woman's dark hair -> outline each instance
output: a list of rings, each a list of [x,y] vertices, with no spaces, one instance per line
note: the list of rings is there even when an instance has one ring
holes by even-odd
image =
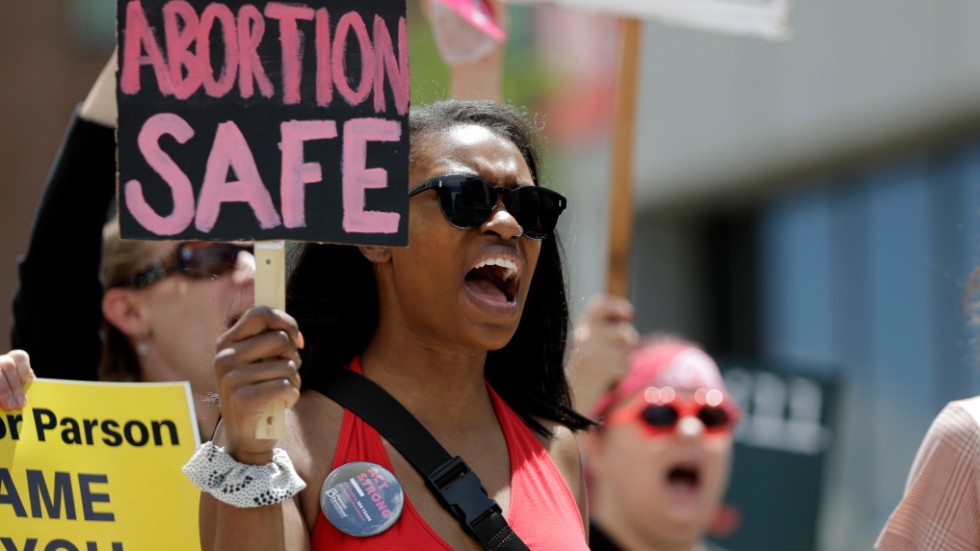
[[[510,342],[502,348],[488,353],[485,370],[487,380],[513,410],[533,429],[547,436],[549,432],[537,419],[553,420],[575,430],[588,428],[593,422],[573,410],[563,363],[568,329],[569,317],[559,241],[556,234],[544,240],[518,329]],[[289,264],[293,266],[287,293],[287,309],[298,321],[307,343],[304,353],[303,379],[311,388],[317,388],[317,373],[327,369],[342,368],[365,349],[378,324],[378,298],[373,268],[355,246],[307,244],[290,251]],[[481,126],[510,141],[520,150],[536,183],[540,184],[536,130],[524,113],[510,106],[491,101],[448,100],[412,109],[409,116],[410,140],[415,144],[461,125]],[[411,148],[410,163],[419,162],[418,149]]]

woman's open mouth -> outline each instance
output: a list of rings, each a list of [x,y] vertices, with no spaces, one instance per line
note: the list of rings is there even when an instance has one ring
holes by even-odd
[[[698,465],[693,463],[683,463],[674,466],[668,470],[665,476],[668,489],[672,494],[679,496],[693,496],[698,492],[701,483],[700,476],[700,469]]]
[[[465,277],[466,286],[474,296],[486,302],[504,305],[515,305],[520,278],[520,271],[517,263],[512,259],[500,256],[482,258],[468,271]]]

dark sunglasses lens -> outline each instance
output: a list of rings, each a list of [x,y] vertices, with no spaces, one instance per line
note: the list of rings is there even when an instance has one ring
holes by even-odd
[[[219,276],[234,270],[240,248],[233,245],[223,244],[204,243],[200,244],[187,244],[180,250],[180,262],[181,270],[190,277],[202,278]]]
[[[478,227],[489,217],[496,203],[496,193],[488,183],[476,178],[469,178],[458,182],[449,184],[437,189],[439,193],[442,210],[445,216],[454,226],[465,229]]]
[[[642,417],[646,423],[655,428],[666,428],[672,426],[678,420],[678,412],[673,406],[667,405],[648,405],[642,412]]]
[[[554,226],[548,227],[543,215],[548,209],[548,197],[541,193],[541,188],[526,186],[511,191],[507,201],[507,210],[514,218],[524,231],[524,234],[532,239],[543,239]]]
[[[477,177],[464,177],[458,180],[448,176],[436,189],[443,213],[449,222],[458,228],[469,229],[478,227],[490,217],[496,204],[499,193],[503,193],[504,204],[507,210],[521,226],[525,236],[534,239],[544,239],[552,232],[563,209],[563,198],[556,192],[530,185],[524,185],[517,188],[498,188]]]
[[[730,422],[730,417],[726,411],[719,407],[704,406],[699,412],[698,417],[707,429],[718,429],[726,427]]]
[[[524,230],[524,235],[533,239],[542,239],[546,237],[553,231],[562,209],[557,194],[549,190],[533,186],[524,186],[511,191],[507,200],[507,208]]]

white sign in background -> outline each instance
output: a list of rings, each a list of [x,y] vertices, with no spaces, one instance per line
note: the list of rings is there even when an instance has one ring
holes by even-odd
[[[789,26],[789,0],[514,0],[526,4],[548,4],[592,10],[628,17],[656,20],[665,23],[727,33],[759,37],[771,40],[789,39],[791,32]]]

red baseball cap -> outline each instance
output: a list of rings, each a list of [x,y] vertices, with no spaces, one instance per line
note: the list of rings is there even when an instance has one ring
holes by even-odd
[[[612,407],[637,392],[642,391],[649,387],[672,387],[678,389],[696,389],[701,388],[725,390],[724,382],[716,362],[698,346],[690,342],[672,338],[657,338],[644,343],[632,353],[629,360],[629,369],[625,377],[610,391],[601,396],[592,412],[595,419],[605,416]]]

